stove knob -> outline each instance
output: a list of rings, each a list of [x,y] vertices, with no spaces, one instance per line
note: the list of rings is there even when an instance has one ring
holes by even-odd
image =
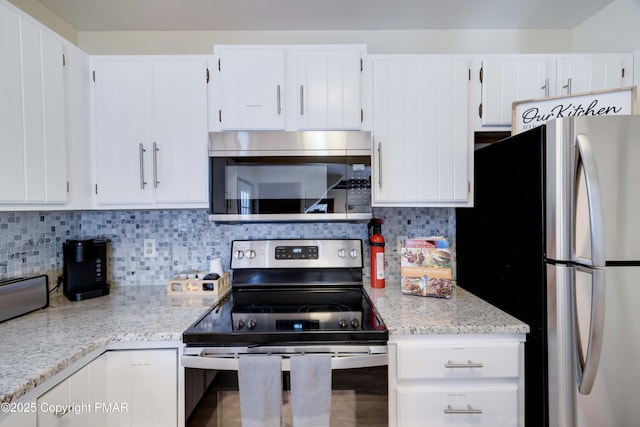
[[[241,319],[235,323],[235,329],[237,330],[241,330],[245,325],[244,321]]]
[[[360,323],[359,320],[355,319],[352,319],[350,323],[353,329],[358,329],[360,327]]]
[[[346,254],[345,250],[343,249],[339,249],[338,251],[338,255],[340,258],[344,258]]]
[[[235,258],[238,259],[242,259],[244,256],[244,252],[241,250],[236,250],[234,254]]]
[[[351,249],[350,254],[351,258],[357,258],[358,256],[358,251],[355,249]]]
[[[247,254],[247,257],[250,259],[254,259],[256,257],[256,253],[255,250],[251,249],[250,249]]]
[[[256,321],[253,319],[249,319],[247,322],[247,327],[249,330],[253,330],[256,326]]]
[[[347,321],[344,319],[339,319],[338,322],[339,327],[342,329],[346,329],[348,325]]]

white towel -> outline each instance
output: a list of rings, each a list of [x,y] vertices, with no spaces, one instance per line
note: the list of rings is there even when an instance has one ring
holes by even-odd
[[[281,423],[282,403],[282,358],[278,356],[254,355],[242,355],[239,359],[238,379],[239,383],[240,407],[243,427],[280,427]]]
[[[330,426],[332,377],[331,364],[331,355],[305,355],[292,357],[290,361],[291,389],[291,395],[293,422],[293,427],[326,427]]]

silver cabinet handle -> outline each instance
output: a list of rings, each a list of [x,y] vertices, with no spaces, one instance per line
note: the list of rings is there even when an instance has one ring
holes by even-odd
[[[300,114],[303,115],[304,115],[304,86],[302,85],[300,85]]]
[[[154,188],[157,188],[159,183],[158,178],[158,173],[157,169],[158,169],[157,157],[159,149],[156,142],[154,142],[153,145],[153,172]]]
[[[465,363],[456,363],[450,360],[443,366],[446,368],[454,369],[461,368],[483,368],[483,364],[481,363],[475,363],[470,360]]]
[[[277,114],[280,115],[282,111],[281,104],[281,86],[279,85],[277,85]]]
[[[544,89],[545,93],[544,97],[549,97],[549,78],[545,79],[545,84],[539,89]]]
[[[567,95],[570,95],[572,92],[572,79],[568,77],[567,84],[562,87],[567,89]]]
[[[444,411],[445,414],[481,414],[484,412],[480,409],[476,409],[471,406],[472,405],[467,405],[467,408],[463,409],[458,409],[454,408],[450,405],[446,406],[448,407]]]
[[[378,185],[381,190],[382,187],[382,146],[381,142],[379,142],[377,152],[378,150]]]
[[[63,408],[54,412],[54,415],[60,418],[64,417],[68,412],[69,414],[71,407],[71,405],[64,405]]]
[[[144,154],[146,151],[142,143],[139,143],[139,158],[140,166],[139,164],[140,176],[140,187],[143,191],[147,182],[146,184],[144,177],[145,176],[144,171]]]

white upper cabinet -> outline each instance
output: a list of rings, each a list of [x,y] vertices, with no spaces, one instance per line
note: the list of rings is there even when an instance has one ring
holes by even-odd
[[[0,147],[0,179],[0,203],[32,203],[36,204],[65,203],[67,188],[62,43],[50,33],[35,22],[0,5],[0,52],[4,62],[0,70],[0,84],[2,91],[0,118],[0,132],[3,143]]]
[[[592,54],[588,55],[569,55],[558,58],[557,65],[557,95],[566,95],[631,86],[633,82],[633,58],[631,54]]]
[[[481,89],[480,126],[511,126],[512,103],[518,101],[568,95],[631,86],[633,82],[633,58],[631,54],[568,54],[566,55],[511,55],[486,57],[482,59],[480,75]]]
[[[0,92],[3,96],[0,100],[0,137],[3,141],[0,145],[0,202],[25,202],[24,151],[23,120],[22,107],[23,103],[22,94],[21,50],[20,41],[20,17],[0,4],[0,56],[3,60],[0,69]]]
[[[94,95],[94,126],[96,150],[96,200],[99,205],[133,205],[161,207],[206,207],[207,198],[207,114],[206,57],[129,57],[94,57],[92,61],[95,72]]]
[[[547,57],[527,56],[514,55],[506,58],[483,59],[482,64],[481,76],[482,88],[482,112],[481,117],[482,125],[511,125],[512,116],[512,102],[519,100],[545,98],[555,93],[555,61]]]
[[[215,45],[214,52],[216,66],[210,91],[212,98],[209,122],[211,131],[237,130],[356,130],[362,129],[362,59],[367,50],[363,45]]]
[[[321,47],[317,49],[300,49],[295,52],[297,67],[297,87],[299,96],[297,98],[297,128],[301,130],[349,129],[357,130],[361,128],[362,118],[361,95],[362,50],[357,48],[331,49]]]
[[[285,89],[285,50],[280,48],[219,47],[215,49],[218,56],[218,64],[220,104],[217,115],[222,130],[283,130],[285,126],[285,107],[284,103]]]
[[[469,60],[457,57],[416,55],[412,56],[381,56],[373,59],[373,153],[372,182],[374,206],[458,206],[468,204],[470,199],[470,159],[472,155],[472,143],[468,130]]]

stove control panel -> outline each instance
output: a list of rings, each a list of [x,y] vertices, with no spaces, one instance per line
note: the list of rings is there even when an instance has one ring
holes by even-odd
[[[270,268],[358,268],[363,267],[362,241],[358,239],[292,239],[288,240],[236,240],[232,242],[232,250],[231,269]]]

